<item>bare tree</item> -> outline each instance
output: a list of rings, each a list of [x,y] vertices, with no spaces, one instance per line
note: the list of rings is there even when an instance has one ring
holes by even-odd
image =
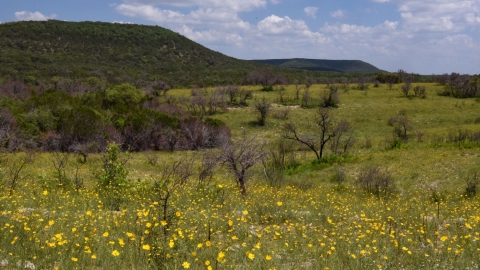
[[[172,209],[171,198],[177,192],[186,184],[193,173],[194,168],[193,163],[193,159],[187,159],[164,165],[162,171],[159,175],[159,178],[154,181],[154,190],[157,198],[161,203],[159,204],[160,212],[160,219],[165,222],[165,226],[163,226],[163,230],[164,240],[167,240],[167,236],[169,231],[170,225],[171,227],[175,216]]]
[[[69,160],[70,153],[66,152],[62,152],[56,151],[52,153],[52,158],[51,160],[56,171],[57,177],[58,182],[59,186],[66,187],[68,180],[67,176],[66,178],[65,170]]]
[[[308,90],[312,85],[316,83],[316,82],[315,78],[309,77],[305,80],[305,88]]]
[[[269,69],[265,69],[261,70],[257,70],[250,73],[249,77],[251,81],[255,84],[259,84],[264,88],[272,87],[277,84],[284,84],[286,81],[285,77],[282,74],[276,73]]]
[[[336,126],[334,130],[334,136],[331,143],[331,149],[333,153],[338,155],[347,153],[349,148],[352,147],[355,142],[355,136],[351,123],[345,120],[341,120]]]
[[[410,81],[406,81],[404,85],[402,87],[402,92],[404,96],[408,98],[409,96],[409,92],[411,88],[411,83]]]
[[[322,108],[317,111],[317,114],[314,122],[309,124],[309,129],[314,132],[307,134],[302,134],[294,124],[288,123],[284,125],[284,133],[283,137],[286,139],[293,140],[305,145],[312,151],[313,151],[318,159],[322,158],[326,146],[329,141],[334,138],[335,134],[334,129],[333,120],[329,110],[330,109]]]
[[[254,105],[256,109],[260,114],[259,118],[258,119],[258,125],[263,126],[265,125],[266,119],[268,114],[269,114],[271,107],[271,103],[267,101],[265,97],[264,97],[259,101],[255,101]]]
[[[8,166],[6,170],[6,174],[10,181],[7,184],[9,191],[10,196],[12,196],[18,184],[23,178],[21,173],[25,169],[26,165],[32,163],[35,158],[35,152],[25,152],[20,154],[15,153],[15,155],[6,160]]]
[[[233,174],[241,192],[245,196],[247,195],[246,182],[247,182],[249,169],[259,162],[263,160],[266,154],[264,148],[265,143],[261,142],[258,142],[256,137],[249,138],[248,139],[244,133],[242,140],[231,143],[225,143],[222,148],[222,159],[223,163],[227,168]]]
[[[221,160],[222,156],[215,152],[210,150],[203,150],[202,153],[202,161],[198,178],[199,183],[200,182],[205,182],[211,180],[214,174],[215,167],[216,167]]]
[[[394,135],[399,138],[403,140],[408,140],[408,136],[407,132],[411,130],[412,126],[407,116],[405,111],[401,111],[398,116],[392,117],[389,119],[388,124],[389,125],[394,127]]]

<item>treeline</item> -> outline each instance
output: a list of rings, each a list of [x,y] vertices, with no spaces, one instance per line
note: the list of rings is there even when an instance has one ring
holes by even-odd
[[[141,90],[130,84],[122,84],[106,88],[98,88],[77,82],[68,89],[48,88],[32,88],[19,81],[11,81],[0,86],[0,147],[9,151],[35,149],[51,151],[76,152],[85,155],[90,152],[103,151],[108,143],[113,142],[121,145],[124,150],[137,151],[150,150],[183,150],[216,147],[230,139],[230,129],[221,121],[205,117],[198,117],[172,102],[160,102],[160,95],[165,92]]]

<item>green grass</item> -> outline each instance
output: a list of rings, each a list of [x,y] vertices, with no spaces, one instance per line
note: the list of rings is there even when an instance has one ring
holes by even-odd
[[[267,185],[261,166],[253,167],[254,173],[247,185],[248,197],[241,197],[230,172],[218,167],[212,181],[200,183],[196,180],[201,158],[200,152],[158,152],[158,164],[150,165],[144,153],[131,153],[127,165],[129,184],[122,193],[120,212],[105,208],[105,198],[98,190],[96,177],[102,168],[101,155],[89,155],[86,164],[78,164],[72,156],[65,170],[68,178],[72,179],[78,166],[78,176],[85,184],[85,188],[77,191],[70,187],[58,187],[51,153],[41,153],[23,170],[15,193],[10,197],[6,185],[0,197],[0,261],[6,269],[23,268],[29,261],[38,269],[112,269],[185,269],[367,269],[430,269],[435,268],[476,269],[480,252],[480,197],[468,198],[464,196],[466,180],[480,165],[480,146],[474,142],[461,143],[439,142],[438,137],[444,137],[459,128],[480,131],[480,126],[473,121],[479,117],[480,103],[473,99],[460,100],[436,95],[439,86],[427,84],[427,99],[404,98],[398,89],[371,88],[366,92],[352,89],[340,95],[340,106],[332,111],[337,119],[346,118],[355,125],[357,142],[346,158],[328,156],[323,162],[315,161],[314,154],[296,145],[295,164],[286,170],[284,184],[275,186]],[[239,138],[245,130],[272,147],[282,136],[282,125],[290,120],[301,125],[314,116],[316,108],[291,107],[289,120],[268,117],[265,127],[254,126],[257,115],[249,99],[250,106],[231,108],[228,112],[214,116],[231,126],[233,138]],[[162,191],[155,188],[155,181],[161,183],[165,165],[190,158],[194,159],[196,168],[188,183],[172,193],[167,209],[168,223],[163,220]],[[361,170],[368,166],[379,166],[388,170],[395,179],[396,190],[389,197],[379,199],[358,189],[355,180]],[[393,150],[388,143],[392,136],[393,128],[387,125],[387,120],[405,109],[413,127],[408,141]],[[11,181],[7,170],[21,157],[6,153],[1,159],[2,184]],[[278,92],[259,92],[259,87],[250,87],[256,99],[264,97],[278,104]],[[339,184],[333,180],[340,165],[345,174],[345,181]],[[324,85],[314,85],[311,89],[312,98],[319,98]],[[177,96],[190,94],[189,90],[173,90],[168,93]],[[287,86],[287,96],[294,97],[294,87]],[[416,130],[425,133],[421,140],[413,135]],[[366,147],[366,137],[371,141],[371,147]],[[283,105],[275,105],[274,109],[281,109]]]

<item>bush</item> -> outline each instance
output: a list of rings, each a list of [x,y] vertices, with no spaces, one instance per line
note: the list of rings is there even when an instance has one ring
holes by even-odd
[[[394,179],[388,171],[376,166],[370,166],[372,167],[367,167],[361,170],[357,179],[357,182],[360,188],[366,192],[373,194],[379,197],[382,196],[386,196],[393,191],[394,187]]]
[[[475,172],[472,177],[467,178],[466,181],[467,187],[466,185],[465,192],[465,196],[470,197],[476,197],[477,185],[479,181],[478,177],[477,172]]]
[[[339,101],[339,87],[335,85],[331,86],[330,86],[328,90],[323,93],[322,100],[323,104],[321,105],[324,107],[334,107],[334,108],[338,107]]]
[[[127,178],[128,172],[125,168],[125,164],[129,160],[125,159],[123,161],[120,157],[120,146],[115,143],[109,143],[103,157],[103,164],[102,171],[96,176],[98,183],[99,194],[101,195],[105,207],[114,210],[118,211],[123,200],[123,194],[127,187]]]

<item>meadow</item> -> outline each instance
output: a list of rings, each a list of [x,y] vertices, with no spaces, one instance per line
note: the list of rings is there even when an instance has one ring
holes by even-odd
[[[443,86],[426,83],[426,98],[406,97],[400,92],[400,83],[389,90],[386,84],[359,91],[354,84],[340,91],[338,108],[330,109],[335,120],[347,119],[355,130],[355,145],[345,154],[337,157],[328,151],[324,159],[317,161],[312,151],[294,143],[289,150],[289,164],[275,182],[265,177],[265,169],[259,163],[252,167],[245,197],[240,193],[234,177],[226,167],[218,166],[208,178],[199,180],[202,158],[202,151],[119,153],[113,158],[119,183],[112,189],[102,189],[102,183],[113,179],[101,154],[89,155],[85,163],[74,154],[34,153],[3,154],[0,158],[2,191],[0,201],[0,268],[5,269],[335,269],[477,269],[480,252],[480,201],[478,195],[466,193],[467,181],[477,183],[476,172],[480,166],[480,141],[463,139],[462,134],[480,132],[480,101],[476,99],[458,99],[437,95]],[[266,149],[274,150],[283,136],[285,123],[295,123],[304,129],[317,112],[320,98],[327,86],[318,84],[310,87],[312,107],[302,108],[295,96],[295,86],[285,86],[281,103],[278,89],[261,92],[254,86],[244,88],[253,92],[248,106],[232,107],[226,112],[211,116],[228,124],[234,141],[246,134],[265,144]],[[363,190],[357,181],[363,169],[374,166],[382,168],[394,179],[394,187],[386,195],[372,194]],[[398,141],[388,120],[399,115],[406,116],[409,122],[408,139]],[[264,126],[257,125],[258,115],[253,103],[264,98],[273,104]],[[174,89],[167,93],[177,99],[190,96],[192,90]],[[190,164],[190,174],[175,169],[178,164]],[[18,167],[28,155],[32,155],[23,168]],[[67,162],[59,169],[58,163],[63,156]],[[10,189],[13,178],[17,182],[14,190]],[[220,149],[212,149],[205,152],[217,153]]]

